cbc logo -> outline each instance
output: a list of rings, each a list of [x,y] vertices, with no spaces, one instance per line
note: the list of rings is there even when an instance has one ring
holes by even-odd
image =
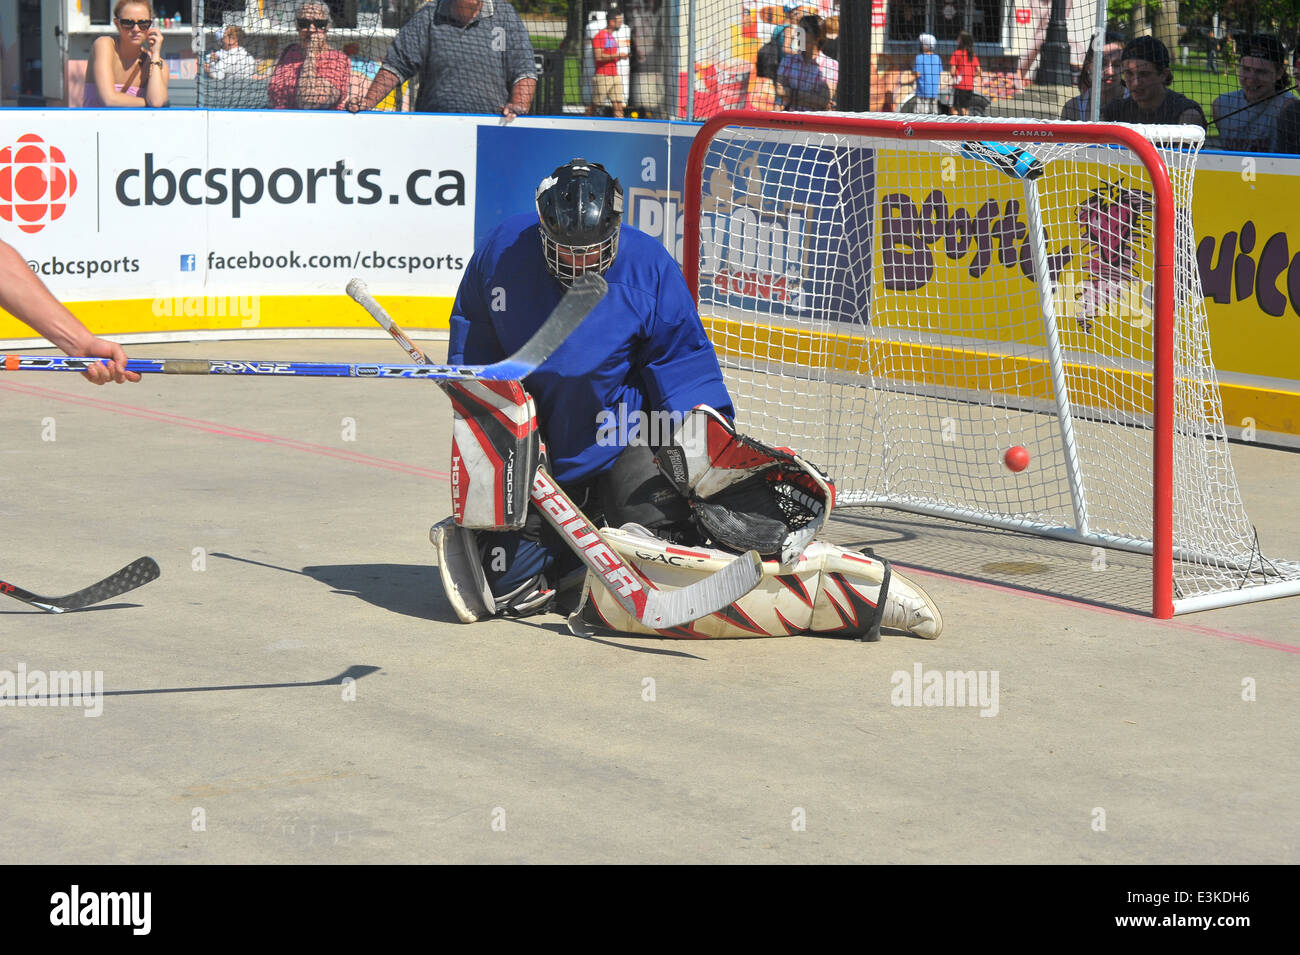
[[[64,214],[67,201],[76,192],[77,180],[61,149],[46,143],[34,133],[19,137],[17,142],[0,150],[0,219],[16,224],[20,231],[34,234]]]

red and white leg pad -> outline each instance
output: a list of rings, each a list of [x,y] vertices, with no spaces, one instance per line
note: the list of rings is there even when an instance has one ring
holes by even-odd
[[[586,634],[598,629],[686,638],[734,638],[815,634],[834,634],[866,640],[878,640],[880,627],[903,630],[926,639],[938,638],[943,623],[937,606],[919,586],[891,569],[887,562],[821,541],[813,541],[793,564],[784,567],[775,560],[763,562],[764,576],[758,586],[730,606],[684,626],[666,630],[653,630],[637,622],[614,601],[601,583],[588,576],[581,605],[568,622],[574,633]],[[735,554],[708,548],[692,548],[666,543],[634,524],[601,531],[621,557],[660,589],[683,587],[733,561]]]
[[[460,527],[495,530],[520,529],[526,520],[533,475],[539,465],[540,445],[534,402],[519,382],[495,381],[444,382],[443,388],[454,408],[451,478],[453,518]]]

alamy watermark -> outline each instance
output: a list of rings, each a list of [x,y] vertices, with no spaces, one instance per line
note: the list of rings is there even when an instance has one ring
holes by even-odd
[[[103,671],[28,670],[21,662],[16,671],[0,669],[0,706],[31,707],[83,707],[85,717],[99,717],[103,711]]]
[[[52,926],[110,926],[129,927],[134,935],[148,935],[151,930],[151,910],[152,894],[148,891],[94,892],[82,890],[78,884],[72,884],[68,892],[57,892],[50,897],[51,909],[49,919]]]
[[[920,707],[980,707],[980,717],[995,717],[999,710],[999,671],[950,671],[924,670],[921,663],[915,663],[911,672],[900,670],[891,675],[891,703],[895,706]]]
[[[250,328],[260,325],[260,296],[174,296],[157,298],[152,301],[152,314],[157,317],[174,317],[214,319],[239,318],[241,327]]]
[[[625,404],[620,403],[615,410],[603,409],[596,414],[596,445],[603,447],[618,447],[641,446],[659,447],[669,444],[685,419],[685,414],[675,411],[646,411],[639,409],[629,411]]]
[[[683,427],[689,412],[631,409],[621,402],[613,409],[602,409],[596,416],[596,445],[603,447],[647,446],[655,448],[676,444],[691,455],[704,451],[708,428],[700,426]]]

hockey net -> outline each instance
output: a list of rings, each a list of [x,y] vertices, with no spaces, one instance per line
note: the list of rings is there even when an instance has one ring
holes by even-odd
[[[890,114],[786,115],[727,113],[703,125],[688,159],[684,264],[705,321],[731,381],[740,430],[766,442],[792,443],[835,477],[840,505],[875,505],[1153,555],[1152,608],[1157,616],[1300,592],[1300,563],[1263,557],[1243,505],[1227,440],[1196,261],[1190,209],[1200,128],[943,118],[909,121]],[[1014,473],[1004,463],[1004,451],[1017,445],[1030,452],[1029,467]]]

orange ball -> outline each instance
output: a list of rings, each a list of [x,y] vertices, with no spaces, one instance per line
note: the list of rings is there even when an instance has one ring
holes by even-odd
[[[1022,446],[1014,446],[1007,449],[1004,455],[1004,462],[1007,468],[1013,472],[1021,472],[1027,467],[1030,461],[1030,453]]]

